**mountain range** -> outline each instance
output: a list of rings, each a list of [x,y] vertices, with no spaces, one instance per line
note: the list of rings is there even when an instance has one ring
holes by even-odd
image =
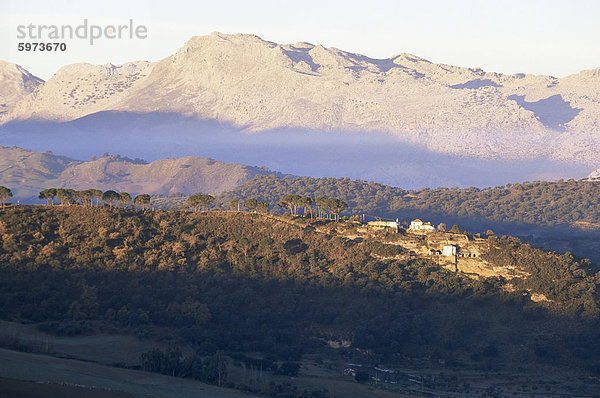
[[[17,145],[40,151],[50,150],[80,159],[107,151],[151,159],[195,155],[267,167],[298,175],[335,176],[370,179],[409,188],[442,185],[495,185],[511,181],[585,176],[599,165],[600,143],[597,134],[600,118],[600,68],[561,78],[523,74],[508,75],[436,63],[405,53],[382,60],[310,43],[276,44],[253,35],[216,33],[192,38],[173,55],[157,62],[136,61],[120,65],[73,64],[63,67],[44,83],[15,64],[0,63],[0,102],[6,110],[0,115],[0,144]]]

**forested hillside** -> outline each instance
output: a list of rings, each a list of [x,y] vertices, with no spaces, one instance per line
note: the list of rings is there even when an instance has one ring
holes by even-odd
[[[271,203],[273,211],[283,211],[277,205],[280,198],[288,194],[298,194],[315,198],[321,196],[341,198],[349,205],[342,215],[366,215],[367,220],[377,218],[405,221],[420,218],[436,224],[443,222],[449,225],[457,224],[463,229],[476,233],[491,229],[498,234],[516,235],[537,246],[564,252],[571,251],[580,256],[591,258],[595,263],[600,263],[600,251],[596,243],[600,235],[600,180],[574,180],[551,182],[540,181],[517,183],[491,188],[442,188],[414,190],[406,190],[377,183],[345,178],[280,178],[268,176],[258,176],[233,191],[219,195],[217,203],[225,207],[231,198],[254,198]]]
[[[125,331],[193,347],[193,353],[184,354],[186,360],[173,365],[177,375],[217,382],[205,366],[216,355],[238,356],[257,352],[266,362],[265,368],[286,372],[276,364],[294,363],[307,355],[401,365],[415,358],[427,361],[443,361],[453,367],[497,369],[513,366],[567,366],[593,372],[600,371],[600,357],[597,286],[598,278],[585,260],[535,249],[512,238],[491,239],[485,257],[494,265],[512,264],[528,276],[508,282],[500,278],[477,278],[444,270],[428,259],[408,256],[401,247],[386,243],[385,233],[378,238],[350,239],[343,236],[355,233],[356,225],[350,222],[291,220],[284,222],[267,215],[217,211],[194,213],[174,211],[144,211],[74,206],[20,206],[0,212],[0,318],[39,323],[46,330],[61,333],[84,333],[95,322],[116,325]],[[153,351],[143,361],[148,370],[163,371],[159,363],[165,354]],[[527,291],[544,293],[551,301],[535,304]],[[328,342],[350,341],[350,346],[333,350]]]
[[[444,187],[432,189],[406,190],[377,183],[345,178],[281,178],[270,176],[258,176],[238,188],[228,193],[229,196],[245,198],[252,197],[270,202],[275,206],[281,197],[287,194],[297,194],[315,197],[322,196],[338,197],[350,204],[346,214],[366,214],[371,217],[406,218],[419,216],[440,219],[464,220],[474,225],[513,224],[527,226],[551,227],[564,225],[584,227],[583,223],[589,223],[588,228],[600,228],[600,181],[594,180],[562,180],[555,182],[540,181],[509,184],[505,186],[481,189],[474,187],[462,189]]]

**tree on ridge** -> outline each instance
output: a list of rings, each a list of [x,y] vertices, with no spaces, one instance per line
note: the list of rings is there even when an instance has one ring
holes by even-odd
[[[121,192],[120,194],[119,192],[119,197],[118,201],[122,206],[124,209],[132,200],[131,196],[129,193],[125,192]]]
[[[213,196],[205,194],[195,194],[188,197],[188,203],[194,210],[196,212],[202,209],[209,207],[215,200]]]
[[[103,201],[108,202],[111,209],[113,207],[113,203],[114,203],[119,200],[119,195],[116,191],[112,190],[107,190],[109,191],[104,192],[102,197]]]
[[[10,189],[6,187],[2,186],[0,186],[0,201],[2,205],[2,210],[3,208],[4,210],[7,199],[8,199],[13,196],[13,195]]]
[[[146,194],[140,194],[136,196],[134,200],[134,205],[139,206],[144,210],[149,207],[151,203],[151,199],[150,195]]]

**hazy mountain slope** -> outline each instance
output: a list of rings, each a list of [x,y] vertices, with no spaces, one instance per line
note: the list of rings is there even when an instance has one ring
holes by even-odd
[[[68,65],[59,70],[44,84],[38,90],[15,106],[14,115],[20,119],[69,120],[105,109],[110,108],[142,79],[146,77],[152,68],[152,64],[144,61],[127,63],[119,66],[110,64],[100,65],[94,65],[83,63]]]
[[[305,43],[281,45],[263,40],[253,35],[229,35],[214,33],[209,36],[193,37],[175,54],[154,64],[132,63],[119,67],[78,64],[63,68],[34,95],[21,102],[5,120],[35,116],[55,120],[69,120],[101,110],[119,110],[139,112],[173,112],[243,127],[253,132],[281,128],[355,132],[387,132],[435,151],[456,155],[506,159],[543,158],[595,162],[600,147],[593,133],[597,130],[600,113],[600,69],[587,71],[560,79],[549,76],[487,74],[479,68],[464,68],[434,63],[406,53],[380,60],[331,48]]]
[[[20,200],[27,199],[34,195],[37,197],[37,193],[41,187],[46,187],[45,184],[49,181],[55,180],[65,168],[80,162],[69,158],[55,155],[50,152],[39,152],[31,151],[16,147],[8,147],[0,146],[0,185],[8,187],[12,190],[15,198]]]
[[[234,163],[219,162],[215,160],[191,156],[183,158],[169,159],[162,159],[146,164],[136,163],[128,159],[121,158],[117,155],[104,157],[93,161],[73,165],[62,172],[58,177],[62,186],[77,189],[86,189],[92,187],[104,190],[111,189],[136,193],[163,194],[175,193],[179,192],[188,194],[200,192],[210,193],[232,189],[259,174],[275,174],[264,168],[252,167]]]
[[[0,116],[5,113],[11,110],[14,104],[28,95],[35,90],[35,88],[44,83],[42,79],[37,78],[18,65],[0,60]]]
[[[191,156],[183,158],[157,160],[151,163],[131,159],[117,155],[106,155],[102,158],[84,162],[48,153],[42,153],[15,147],[10,148],[0,146],[0,185],[7,186],[12,190],[16,200],[27,201],[35,201],[40,190],[49,187],[64,187],[76,189],[95,188],[105,190],[110,189],[135,193],[166,194],[179,192],[189,194],[201,192],[208,193],[230,190],[260,174],[281,175],[264,168],[254,167]]]

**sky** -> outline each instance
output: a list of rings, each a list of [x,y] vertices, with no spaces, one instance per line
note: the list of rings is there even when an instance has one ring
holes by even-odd
[[[226,33],[253,33],[266,40],[282,43],[310,42],[378,58],[387,58],[400,53],[411,53],[435,62],[468,67],[480,67],[487,71],[505,73],[532,73],[561,77],[587,69],[600,67],[600,23],[600,1],[588,0],[497,0],[493,1],[449,0],[390,1],[386,0],[304,1],[299,2],[270,0],[202,1],[104,0],[100,1],[68,0],[0,0],[0,59],[16,63],[43,79],[48,79],[62,66],[78,62],[119,64],[137,60],[155,61],[173,54],[192,36],[209,34],[214,31]],[[87,39],[54,39],[49,41],[66,43],[66,51],[18,51],[19,43],[41,41],[30,37],[18,38],[18,25],[81,26],[85,20],[104,29],[110,25],[132,24],[147,28],[146,38],[98,39],[92,46]]]

